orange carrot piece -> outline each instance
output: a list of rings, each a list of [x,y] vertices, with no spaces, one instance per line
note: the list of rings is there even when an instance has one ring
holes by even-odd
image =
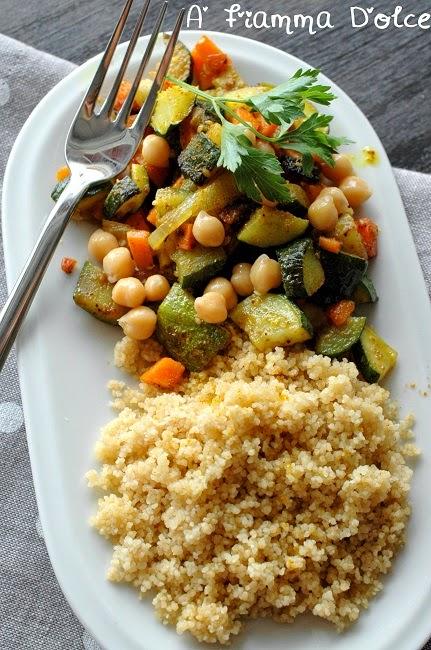
[[[327,316],[330,322],[337,327],[343,326],[351,316],[355,309],[355,302],[350,300],[342,300],[327,309]]]
[[[321,236],[319,238],[319,247],[329,252],[334,253],[339,253],[341,249],[341,243],[337,239]]]
[[[375,222],[368,218],[361,218],[356,221],[357,229],[360,235],[367,253],[368,258],[374,258],[377,254],[377,249],[378,227]]]
[[[158,167],[151,165],[147,163],[146,168],[150,181],[159,188],[164,186],[166,182],[169,171],[169,167]]]
[[[114,110],[119,111],[123,105],[131,89],[132,85],[131,81],[123,80],[120,85],[114,104]],[[134,99],[132,106],[132,112],[137,112],[140,107]]]
[[[61,261],[61,269],[64,273],[69,274],[73,272],[75,267],[77,263],[77,259],[67,257],[63,257]]]
[[[304,186],[305,191],[310,201],[313,202],[318,197],[320,193],[324,188],[325,186],[321,184],[311,185],[312,184],[308,184]]]
[[[177,189],[181,187],[184,181],[184,176],[182,175],[180,175],[172,185],[172,187]]]
[[[63,166],[56,170],[56,180],[59,182],[63,180],[64,180],[70,176],[70,170],[68,166]]]
[[[154,207],[153,207],[147,216],[147,222],[156,227],[157,227],[158,217],[158,213],[156,208]]]
[[[214,79],[224,71],[229,62],[228,56],[218,48],[218,47],[208,36],[203,36],[196,44],[191,53],[193,61],[194,81],[203,91],[211,88]]]
[[[131,230],[127,232],[127,240],[130,251],[137,268],[140,269],[145,269],[153,266],[153,253],[148,241],[149,232],[141,230]]]
[[[149,232],[150,228],[149,227],[143,211],[139,210],[127,218],[125,223],[130,226],[136,230],[143,230]]]
[[[185,223],[181,228],[181,234],[178,240],[178,248],[185,251],[189,251],[193,249],[194,245],[196,244],[196,240],[193,234],[193,223]]]
[[[165,389],[173,389],[181,383],[185,370],[185,368],[183,364],[168,357],[163,357],[140,376],[140,381],[151,385],[155,385]]]

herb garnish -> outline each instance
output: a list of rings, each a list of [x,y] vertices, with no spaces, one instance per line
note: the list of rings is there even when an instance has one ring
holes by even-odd
[[[314,69],[305,70],[299,69],[292,77],[285,82],[253,97],[242,99],[214,96],[187,83],[168,76],[169,81],[193,93],[209,103],[220,119],[222,127],[221,154],[217,165],[233,172],[240,190],[257,202],[261,201],[262,195],[269,200],[281,203],[291,200],[291,195],[282,173],[282,168],[276,156],[253,147],[245,133],[249,129],[260,139],[268,142],[280,148],[293,150],[301,154],[305,173],[310,173],[313,165],[313,155],[317,156],[329,165],[333,165],[333,155],[340,145],[349,142],[344,138],[339,138],[328,135],[327,127],[332,120],[332,116],[315,113],[307,118],[305,112],[305,102],[308,101],[327,106],[335,99],[329,87],[316,83],[319,71]],[[267,122],[277,125],[278,129],[273,137],[263,135],[236,113],[232,105],[236,103],[246,105],[253,112],[260,113]],[[296,128],[293,122],[299,118],[305,118]],[[229,121],[228,117],[236,119],[236,125]]]

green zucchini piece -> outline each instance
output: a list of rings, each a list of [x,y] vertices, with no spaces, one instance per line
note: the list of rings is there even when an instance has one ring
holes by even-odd
[[[167,134],[171,127],[178,125],[189,115],[193,107],[195,100],[195,94],[184,89],[178,86],[170,86],[167,89],[160,91],[157,97],[153,114],[151,120],[151,125],[155,132],[163,136]]]
[[[206,367],[214,356],[227,345],[230,339],[230,333],[222,326],[197,322],[193,296],[175,283],[166,297],[159,307],[158,312],[156,335],[159,341],[171,356],[181,362],[191,371],[199,371]]]
[[[289,182],[297,184],[301,182],[305,182],[309,184],[317,184],[320,180],[320,171],[317,165],[314,162],[311,172],[306,174],[304,170],[302,157],[296,157],[285,154],[279,158],[283,171],[283,175]]]
[[[319,330],[328,325],[328,323],[325,311],[320,307],[310,302],[308,302],[300,306],[302,310],[310,322],[315,332]]]
[[[121,219],[130,213],[135,212],[140,208],[150,190],[150,184],[148,175],[144,165],[131,164],[131,176],[125,176],[114,185],[105,200],[104,209],[106,216],[111,219]]]
[[[325,282],[321,289],[315,295],[316,301],[328,305],[335,303],[344,298],[351,298],[353,293],[367,271],[368,265],[368,261],[357,256],[342,252],[336,254],[321,250],[320,253],[320,259],[325,275]]]
[[[192,78],[192,58],[190,52],[183,42],[177,41],[171,62],[169,66],[168,73],[171,76],[181,81],[189,82]],[[169,35],[164,35],[163,38],[166,44],[169,39]]]
[[[296,215],[301,217],[307,215],[309,206],[310,206],[310,201],[304,189],[299,185],[290,182],[286,182],[291,195],[291,199],[290,200],[279,205],[279,209],[286,210]]]
[[[129,310],[117,304],[112,299],[112,293],[113,285],[109,283],[106,276],[101,269],[88,260],[83,266],[79,276],[73,296],[74,302],[80,307],[98,319],[109,324],[116,325],[118,320]]]
[[[350,317],[345,325],[340,327],[331,326],[324,329],[317,337],[315,351],[319,354],[330,357],[338,357],[344,354],[350,350],[354,344],[358,342],[366,323],[366,317]]]
[[[295,216],[290,213],[273,208],[265,207],[261,207],[254,211],[248,222],[246,222],[238,234],[238,240],[257,247],[265,247],[282,245],[299,237],[304,233],[309,224],[308,220],[302,219]]]
[[[349,214],[345,214],[340,216],[337,224],[334,230],[333,235],[337,240],[341,242],[343,251],[350,254],[355,255],[364,259],[369,259],[361,237],[357,229],[355,219]]]
[[[182,288],[187,288],[194,289],[216,276],[226,263],[227,256],[222,247],[208,248],[197,246],[190,251],[177,250],[170,256],[176,265],[176,275]]]
[[[321,264],[314,251],[313,243],[311,239],[301,239],[291,244],[285,248],[277,250],[277,258],[280,264],[283,283],[286,295],[290,298],[302,298],[311,296],[317,292],[323,284],[325,280],[324,272]]]
[[[100,217],[102,208],[104,202],[112,187],[112,183],[109,181],[89,188],[75,209],[72,216],[76,220],[88,219],[94,217]],[[68,184],[70,179],[66,178],[56,184],[51,194],[51,198],[56,202]],[[100,214],[98,215],[98,210]]]
[[[178,207],[186,198],[190,196],[191,192],[183,189],[184,188],[167,187],[157,190],[153,203],[153,205],[156,209],[158,214],[159,220],[168,212]]]
[[[352,349],[355,362],[359,370],[366,381],[370,383],[376,383],[382,380],[396,364],[397,360],[398,354],[392,347],[383,340],[371,326],[366,325],[363,330],[359,340]]]
[[[204,133],[197,133],[192,139],[185,149],[182,152],[178,158],[178,165],[183,175],[191,180],[197,185],[202,185],[216,168],[220,155],[220,148],[213,143]]]
[[[375,288],[373,283],[371,279],[368,275],[364,275],[364,276],[353,293],[352,298],[356,304],[374,303],[378,301],[378,296]]]
[[[311,324],[303,312],[296,305],[283,295],[269,293],[265,295],[253,294],[241,302],[231,313],[231,318],[249,337],[251,341],[258,350],[263,351],[271,349],[277,346],[286,346],[307,341],[313,336],[313,330]]]
[[[127,246],[127,232],[133,229],[132,227],[124,223],[111,220],[104,219],[102,222],[102,228],[104,231],[114,235],[117,239],[119,246]]]

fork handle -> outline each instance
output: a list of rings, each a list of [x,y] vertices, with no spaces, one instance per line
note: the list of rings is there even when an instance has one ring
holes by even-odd
[[[21,325],[34,297],[53,254],[70,218],[71,213],[88,188],[89,183],[79,176],[71,178],[48,217],[33,249],[17,281],[0,313],[0,371],[2,369],[17,335]]]

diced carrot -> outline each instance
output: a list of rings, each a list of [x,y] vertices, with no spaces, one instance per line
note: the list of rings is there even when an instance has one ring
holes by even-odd
[[[303,186],[307,195],[310,201],[313,202],[318,197],[320,193],[324,188],[325,186],[321,184],[316,184],[314,185],[308,184]]]
[[[196,44],[191,53],[193,61],[194,81],[203,91],[211,88],[214,79],[222,73],[226,68],[229,62],[228,56],[218,48],[216,44],[207,36],[203,36]]]
[[[114,104],[114,110],[119,111],[123,105],[131,89],[132,85],[131,81],[123,80],[120,85]],[[138,111],[140,107],[134,100],[132,106],[132,111]]]
[[[193,234],[193,223],[185,223],[181,228],[181,234],[178,240],[178,248],[182,250],[188,251],[192,250],[196,242],[195,238]]]
[[[375,222],[368,218],[361,218],[356,221],[357,229],[361,237],[369,259],[377,255],[377,249],[378,227]]]
[[[147,222],[156,227],[157,227],[158,217],[158,213],[156,208],[154,207],[153,207],[147,216]]]
[[[163,357],[140,376],[140,381],[151,385],[155,385],[165,389],[173,389],[181,383],[185,370],[184,365],[174,359],[167,357]]]
[[[147,231],[139,230],[131,230],[127,232],[127,240],[130,251],[137,268],[140,269],[145,269],[151,267],[153,264],[153,255],[152,250],[148,242],[149,233]]]
[[[72,273],[77,263],[77,259],[67,257],[63,257],[61,261],[61,269],[64,273],[68,274]]]
[[[144,214],[143,210],[139,210],[127,218],[125,223],[130,226],[136,230],[140,230],[149,231],[150,229]]]
[[[64,180],[70,176],[70,170],[68,166],[63,166],[56,170],[56,180],[59,182],[63,180]]]
[[[250,111],[247,107],[241,106],[235,109],[235,111],[239,118],[247,122],[257,131],[263,135],[267,137],[272,137],[277,129],[277,125],[272,124],[266,121],[264,117],[260,114],[255,112]]]
[[[328,318],[331,323],[337,327],[343,326],[351,316],[355,309],[355,302],[350,300],[342,300],[328,308],[326,313]]]
[[[334,238],[325,237],[320,235],[319,240],[319,247],[329,252],[334,253],[339,253],[341,249],[341,242]]]
[[[157,167],[148,163],[145,165],[151,182],[159,188],[164,186],[166,182],[169,171],[169,167]]]

